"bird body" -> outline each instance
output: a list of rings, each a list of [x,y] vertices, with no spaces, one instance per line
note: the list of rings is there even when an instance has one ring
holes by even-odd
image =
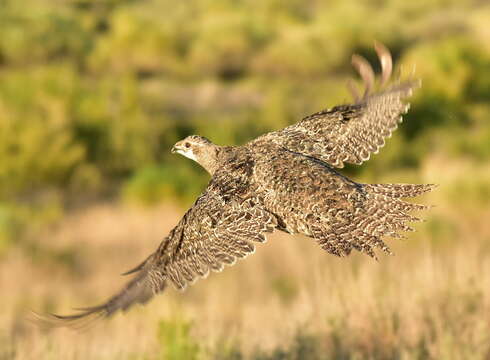
[[[360,164],[379,150],[401,121],[401,115],[409,109],[404,101],[419,84],[415,81],[408,81],[386,86],[391,73],[391,57],[384,46],[377,44],[376,49],[382,65],[381,90],[372,94],[374,75],[372,69],[363,58],[353,56],[353,63],[366,83],[366,92],[361,98],[354,89],[355,104],[336,107],[318,112],[282,130],[266,134],[242,146],[220,146],[201,136],[192,135],[175,144],[171,151],[183,155],[199,163],[211,176],[208,186],[154,253],[138,266],[125,274],[135,274],[124,289],[102,305],[81,310],[78,314],[66,316],[53,315],[53,319],[71,323],[99,316],[107,317],[119,310],[125,310],[135,303],[144,303],[171,284],[182,290],[197,279],[206,277],[212,271],[218,271],[255,251],[255,244],[264,242],[268,233],[278,230],[310,237],[329,253],[339,256],[347,256],[354,249],[374,257],[376,248],[390,252],[382,238],[389,237],[401,237],[400,231],[412,231],[406,223],[420,220],[409,214],[410,211],[427,209],[427,206],[406,202],[401,198],[414,197],[432,189],[434,185],[394,184],[362,184],[351,180],[336,171],[347,163]]]

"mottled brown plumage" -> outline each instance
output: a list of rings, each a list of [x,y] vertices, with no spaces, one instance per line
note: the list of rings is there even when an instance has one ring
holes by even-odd
[[[419,84],[415,81],[405,81],[387,86],[392,67],[390,53],[381,45],[375,45],[382,65],[380,91],[372,93],[375,83],[374,73],[366,60],[358,56],[353,56],[353,64],[365,82],[366,88],[362,97],[352,88],[356,103],[349,105],[342,105],[307,116],[301,121],[282,130],[266,134],[242,146],[219,146],[200,136],[191,136],[177,143],[172,150],[197,161],[211,174],[211,179],[206,189],[177,225],[162,242],[156,251],[137,267],[130,271],[135,276],[121,292],[102,305],[81,310],[78,314],[67,316],[53,315],[52,319],[73,324],[100,316],[109,316],[136,303],[145,303],[154,295],[163,291],[169,283],[180,290],[213,271],[218,271],[255,251],[255,243],[265,242],[265,235],[276,229],[310,236],[327,252],[344,257],[354,249],[374,257],[376,248],[391,252],[382,239],[386,237],[401,237],[399,231],[412,231],[406,223],[419,220],[408,212],[426,209],[426,206],[406,202],[400,199],[418,196],[432,189],[433,185],[391,184],[363,184],[354,182],[336,171],[334,167],[343,167],[344,163],[360,164],[377,152],[401,121],[401,116],[409,107],[404,101]]]

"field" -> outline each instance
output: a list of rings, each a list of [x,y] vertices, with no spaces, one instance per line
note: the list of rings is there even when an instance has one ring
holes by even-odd
[[[183,293],[171,290],[153,300],[150,304],[83,330],[63,329],[43,329],[29,322],[29,310],[67,312],[73,307],[97,303],[122,286],[124,279],[117,275],[144,258],[178,219],[183,210],[168,205],[148,209],[102,204],[75,213],[56,226],[40,234],[36,241],[49,244],[50,253],[27,257],[24,252],[13,252],[1,263],[2,313],[0,320],[1,359],[10,359],[254,359],[487,359],[490,355],[490,247],[489,206],[477,210],[467,204],[455,186],[443,184],[434,193],[425,197],[424,203],[438,204],[428,216],[428,221],[417,225],[418,232],[409,234],[409,240],[390,242],[395,256],[381,255],[378,262],[360,254],[339,258],[328,255],[306,238],[275,234],[252,256],[234,266],[199,282]],[[450,173],[448,165],[433,159],[427,167],[426,181],[439,170],[452,185],[462,178],[458,171]],[[58,257],[63,265],[53,266],[51,257]],[[482,176],[490,170],[478,169],[476,173]]]
[[[377,1],[241,0],[0,0],[0,360],[50,359],[220,359],[285,360],[314,359],[490,359],[490,46],[489,40],[490,3],[476,0]],[[196,283],[184,293],[170,289],[147,305],[79,330],[40,327],[32,313],[70,313],[72,308],[99,304],[128,280],[120,275],[150,254],[204,188],[209,176],[199,166],[169,151],[174,143],[191,134],[200,134],[219,144],[242,144],[263,133],[285,127],[318,110],[352,101],[345,85],[350,78],[360,87],[361,81],[350,64],[352,54],[359,53],[380,70],[373,47],[374,41],[382,42],[393,54],[395,81],[413,76],[422,80],[422,86],[410,100],[411,109],[382,151],[361,166],[348,166],[340,171],[356,181],[370,183],[438,183],[439,187],[419,201],[436,207],[419,216],[426,218],[406,240],[387,240],[395,255],[378,254],[379,262],[357,253],[342,259],[327,254],[309,239],[276,232],[248,259]]]

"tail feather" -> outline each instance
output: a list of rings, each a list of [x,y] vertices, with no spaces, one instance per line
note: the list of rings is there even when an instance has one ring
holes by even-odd
[[[350,217],[348,212],[337,211],[336,216],[330,218],[329,226],[324,229],[321,225],[313,235],[323,248],[334,255],[343,256],[349,255],[353,248],[375,258],[374,248],[380,249],[389,254],[392,252],[382,239],[386,237],[401,238],[406,237],[399,232],[410,232],[415,230],[407,224],[423,220],[408,213],[410,212],[430,209],[430,206],[411,203],[400,199],[404,198],[415,197],[434,189],[435,185],[431,184],[364,184],[363,188],[365,197],[358,204],[353,217]]]
[[[379,194],[387,196],[394,199],[403,198],[409,198],[418,196],[430,191],[434,189],[438,185],[434,184],[365,184],[364,186],[367,191],[375,194]]]
[[[401,200],[401,198],[415,197],[421,195],[434,189],[437,185],[431,184],[365,184],[364,187],[367,191],[367,219],[373,225],[370,230],[368,226],[364,230],[376,236],[381,236],[400,237],[398,231],[409,232],[415,230],[406,224],[409,223],[423,221],[423,219],[413,216],[409,212],[414,211],[427,210],[431,208],[430,206],[417,204]]]
[[[390,197],[380,194],[374,194],[370,193],[369,196],[371,198],[377,203],[381,206],[387,209],[391,209],[394,211],[398,211],[406,213],[413,211],[417,211],[428,210],[433,206],[413,203],[408,202],[398,199]]]

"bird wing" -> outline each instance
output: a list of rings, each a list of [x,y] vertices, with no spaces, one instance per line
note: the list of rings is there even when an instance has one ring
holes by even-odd
[[[403,231],[412,231],[408,223],[421,220],[411,215],[412,211],[426,210],[430,207],[409,202],[403,199],[416,197],[433,189],[435,185],[427,184],[365,184],[357,183],[343,176],[330,166],[311,157],[283,149],[274,150],[272,145],[267,149],[263,149],[263,157],[255,166],[255,175],[263,188],[268,189],[270,196],[265,196],[265,205],[278,217],[280,227],[291,233],[301,233],[315,239],[323,249],[334,255],[346,256],[354,249],[376,258],[375,249],[389,250],[383,239],[389,237],[400,238]]]
[[[277,225],[275,216],[258,206],[255,200],[244,191],[245,185],[241,191],[236,191],[236,179],[232,179],[222,172],[217,172],[211,180],[207,188],[176,226],[162,242],[156,251],[137,267],[125,274],[135,273],[134,277],[125,287],[106,302],[98,306],[80,309],[79,313],[66,316],[52,314],[48,320],[63,325],[70,323],[74,325],[85,325],[87,321],[101,317],[108,317],[120,310],[124,311],[136,303],[145,303],[156,294],[162,292],[170,281],[177,289],[182,290],[197,279],[206,277],[210,271],[220,272],[225,265],[229,265],[255,251],[254,242],[265,242],[265,233],[272,232]]]
[[[377,153],[380,148],[402,120],[401,115],[407,111],[410,106],[403,101],[411,95],[414,88],[420,86],[420,82],[415,80],[409,80],[386,86],[392,72],[392,60],[389,52],[382,44],[374,44],[382,66],[382,71],[379,92],[371,93],[375,83],[375,77],[372,68],[365,59],[357,55],[353,55],[352,62],[364,81],[366,87],[363,97],[359,96],[357,90],[350,84],[349,88],[353,95],[355,102],[352,104],[336,106],[305,117],[299,122],[276,132],[269,133],[257,138],[255,142],[271,141],[291,151],[314,157],[328,163],[333,166],[341,168],[345,163],[360,164],[369,159],[371,153]]]

